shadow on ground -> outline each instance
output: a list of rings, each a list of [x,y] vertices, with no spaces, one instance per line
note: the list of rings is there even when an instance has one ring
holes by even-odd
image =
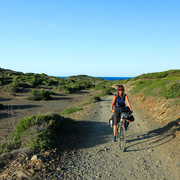
[[[61,127],[59,138],[58,146],[61,151],[68,151],[80,149],[85,148],[89,148],[103,144],[109,141],[109,135],[112,134],[112,130],[107,123],[102,122],[82,121],[77,121],[75,124],[75,129],[73,130],[69,128],[65,127]]]
[[[40,105],[32,105],[28,104],[30,105],[3,105],[0,109],[0,119],[7,118],[7,117],[11,117],[15,116],[14,110],[20,110],[33,108],[38,107],[40,107]]]
[[[171,122],[164,126],[160,128],[158,128],[143,134],[134,134],[127,137],[127,146],[126,150],[127,152],[132,151],[136,151],[145,150],[157,147],[162,145],[170,141],[176,137],[176,132],[179,131],[180,131],[180,118],[178,118],[178,119],[172,122]],[[146,146],[141,146],[144,147],[146,148],[137,148],[137,145],[145,143],[146,143]],[[131,143],[131,145],[128,145],[128,143]],[[134,150],[133,148],[134,146]]]
[[[23,109],[27,109],[36,107],[40,107],[40,105],[33,105],[27,104],[29,105],[4,105],[2,109],[5,110],[12,110]]]
[[[52,97],[51,101],[52,100],[72,100],[74,98],[64,97]]]

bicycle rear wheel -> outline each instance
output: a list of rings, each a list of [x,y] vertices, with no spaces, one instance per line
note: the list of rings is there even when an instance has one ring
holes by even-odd
[[[118,139],[120,150],[121,151],[123,152],[125,149],[125,129],[123,125],[120,125],[118,128]]]

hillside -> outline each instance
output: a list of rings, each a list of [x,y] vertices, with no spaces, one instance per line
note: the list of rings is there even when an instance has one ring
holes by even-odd
[[[52,76],[49,76],[45,74],[25,73],[13,71],[11,70],[0,68],[0,88],[10,92],[11,93],[16,93],[21,92],[26,88],[38,88],[53,89],[59,91],[66,94],[70,94],[75,92],[76,90],[80,90],[88,88],[93,88],[100,84],[104,84],[105,87],[110,86],[110,82],[102,79],[101,78],[97,78],[85,75],[73,76],[65,78],[61,78]]]

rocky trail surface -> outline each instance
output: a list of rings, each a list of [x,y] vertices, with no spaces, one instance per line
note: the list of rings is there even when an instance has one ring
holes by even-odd
[[[89,111],[76,125],[78,129],[75,135],[67,134],[65,137],[68,143],[64,144],[67,149],[58,151],[47,151],[33,159],[27,157],[19,154],[20,158],[12,163],[4,169],[0,176],[1,179],[68,179],[104,179],[139,180],[143,179],[152,180],[176,180],[180,179],[180,159],[178,139],[173,131],[171,131],[171,127],[168,128],[157,123],[147,120],[147,117],[137,108],[135,103],[131,102],[134,112],[135,122],[131,122],[126,133],[126,147],[125,152],[120,152],[118,142],[112,142],[113,133],[108,123],[111,116],[110,107],[113,96],[107,96],[104,100],[95,104]],[[61,148],[63,143],[60,140]]]

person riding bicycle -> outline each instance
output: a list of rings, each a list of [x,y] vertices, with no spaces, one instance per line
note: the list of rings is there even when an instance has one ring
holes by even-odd
[[[117,89],[117,93],[114,97],[112,101],[111,107],[111,111],[114,113],[114,117],[113,132],[114,135],[113,140],[115,143],[116,139],[117,126],[120,115],[120,110],[119,112],[118,108],[123,107],[125,107],[125,102],[127,102],[127,104],[129,107],[131,112],[133,112],[132,108],[129,101],[128,97],[125,93],[125,90],[123,85],[119,85]],[[123,124],[125,123],[125,119],[123,119]]]

